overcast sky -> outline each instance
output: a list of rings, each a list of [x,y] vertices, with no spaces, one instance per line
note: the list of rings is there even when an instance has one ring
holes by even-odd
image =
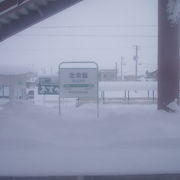
[[[134,74],[134,66],[133,55],[135,54],[135,50],[134,46],[137,45],[140,47],[139,52],[139,72],[142,73],[148,70],[155,70],[157,67],[157,0],[85,0],[80,3],[54,16],[40,23],[35,25],[28,29],[4,41],[0,45],[1,59],[0,64],[15,64],[35,67],[40,71],[45,68],[48,73],[52,69],[56,71],[59,63],[63,61],[81,60],[86,61],[88,60],[95,61],[99,64],[100,68],[112,68],[115,66],[115,62],[118,62],[118,67],[120,67],[120,60],[122,55],[125,61],[124,70],[125,74]]]

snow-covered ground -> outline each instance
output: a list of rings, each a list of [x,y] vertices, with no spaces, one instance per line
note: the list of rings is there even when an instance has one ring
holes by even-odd
[[[0,112],[0,175],[59,175],[77,175],[120,174],[170,173],[180,172],[180,133],[179,129],[180,125],[180,110],[176,113],[168,113],[156,110],[156,105],[100,105],[100,118],[96,119],[96,107],[94,104],[84,105],[78,108],[71,103],[64,103],[62,106],[62,117],[58,115],[57,106],[35,105],[25,102],[17,102],[12,105],[7,104],[1,105]]]

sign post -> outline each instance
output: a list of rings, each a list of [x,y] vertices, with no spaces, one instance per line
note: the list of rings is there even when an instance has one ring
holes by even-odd
[[[59,114],[61,114],[61,98],[96,98],[97,106],[97,117],[99,117],[99,99],[98,92],[99,87],[98,80],[98,64],[94,62],[83,62],[79,61],[77,62],[64,62],[60,63],[59,68],[59,88],[60,86],[59,95]]]

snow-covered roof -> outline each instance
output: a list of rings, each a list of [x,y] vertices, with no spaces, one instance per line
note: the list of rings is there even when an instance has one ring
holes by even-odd
[[[4,65],[0,65],[0,75],[19,75],[31,73],[35,73],[35,70],[31,68],[22,66],[14,66]]]

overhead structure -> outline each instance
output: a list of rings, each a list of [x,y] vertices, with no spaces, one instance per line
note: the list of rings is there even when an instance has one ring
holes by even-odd
[[[50,16],[55,14],[83,0],[0,0],[0,42],[17,33],[31,26],[32,25],[37,23],[49,17]]]

